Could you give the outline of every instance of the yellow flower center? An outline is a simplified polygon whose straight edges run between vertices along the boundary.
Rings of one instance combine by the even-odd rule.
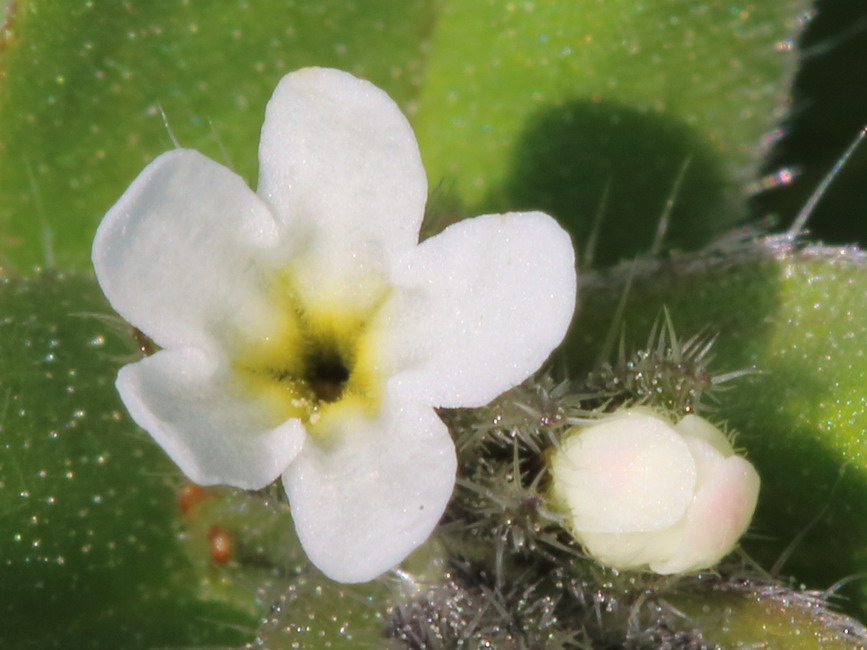
[[[384,290],[370,307],[355,309],[321,299],[317,304],[305,304],[291,288],[291,283],[280,283],[281,289],[277,298],[281,319],[272,335],[242,346],[233,363],[242,388],[251,397],[263,401],[277,423],[292,418],[302,419],[310,434],[326,437],[338,419],[354,415],[370,416],[378,410],[381,397],[381,371],[376,353],[378,347],[375,318],[387,294]]]

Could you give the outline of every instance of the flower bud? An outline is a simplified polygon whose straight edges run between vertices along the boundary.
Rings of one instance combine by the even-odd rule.
[[[672,574],[712,567],[728,554],[748,527],[756,505],[760,481],[752,464],[736,454],[726,436],[708,421],[696,415],[687,415],[675,425],[652,409],[640,407],[619,412],[593,425],[571,430],[551,458],[553,500],[567,513],[566,525],[590,555],[603,564],[618,569],[648,568],[659,574]]]

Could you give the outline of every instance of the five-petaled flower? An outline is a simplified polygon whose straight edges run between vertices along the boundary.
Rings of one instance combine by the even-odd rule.
[[[393,101],[371,84],[334,69],[304,69],[283,78],[268,105],[259,148],[260,182],[255,194],[238,175],[194,151],[181,149],[162,154],[139,175],[101,222],[93,245],[93,260],[99,282],[114,309],[162,348],[157,353],[120,369],[116,386],[134,421],[147,430],[194,482],[258,489],[282,476],[298,535],[312,562],[331,578],[344,582],[366,581],[395,565],[427,538],[441,515],[453,488],[457,460],[450,436],[433,407],[479,407],[525,378],[540,366],[567,331],[577,293],[570,237],[549,217],[538,212],[489,215],[462,221],[418,245],[427,189],[416,141],[409,125]]]

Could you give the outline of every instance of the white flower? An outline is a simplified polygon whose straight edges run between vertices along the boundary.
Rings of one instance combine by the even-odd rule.
[[[551,459],[554,498],[564,506],[572,532],[595,560],[617,569],[649,568],[662,575],[710,568],[730,552],[749,525],[755,508],[760,480],[752,464],[735,454],[726,436],[704,418],[689,414],[675,425],[646,407],[627,410],[568,435]]]
[[[331,578],[347,582],[366,581],[395,565],[426,539],[442,514],[453,487],[456,464],[453,443],[433,407],[478,407],[521,381],[539,366],[567,332],[577,292],[570,237],[549,217],[540,213],[489,215],[461,222],[419,245],[417,241],[428,190],[414,134],[396,105],[374,85],[333,69],[303,69],[282,79],[268,105],[259,148],[260,182],[255,194],[238,175],[194,151],[180,149],[161,155],[141,173],[102,220],[93,245],[93,262],[99,282],[115,311],[161,346],[161,352],[120,369],[116,386],[134,421],[147,430],[194,482],[258,489],[282,476],[298,534],[312,562]]]

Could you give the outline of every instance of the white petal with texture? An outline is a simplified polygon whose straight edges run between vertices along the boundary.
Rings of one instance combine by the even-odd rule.
[[[392,359],[398,371],[391,381],[391,388],[409,399],[442,407],[473,407],[482,406],[538,369],[564,337],[573,314],[576,297],[576,279],[574,254],[569,235],[550,217],[541,213],[511,213],[483,216],[459,222],[427,241],[393,267],[392,278],[397,294],[385,314],[390,319]]]
[[[589,554],[605,565],[622,570],[640,568],[653,561],[663,553],[662,557],[668,557],[663,554],[680,541],[676,536],[672,542],[670,531],[655,531],[648,533],[581,533],[579,539]]]
[[[737,456],[731,456],[719,464],[711,477],[700,487],[688,512],[680,538],[680,544],[665,560],[651,563],[650,568],[658,573],[669,574],[706,568],[717,563],[732,550],[748,527],[757,503],[760,479],[754,467],[746,460]]]
[[[346,418],[332,446],[311,438],[283,477],[298,535],[311,561],[330,578],[342,582],[361,582],[369,580],[396,565],[427,538],[441,516],[453,489],[456,467],[455,451],[447,429],[431,408],[404,404],[396,407],[387,404],[380,419]]]
[[[336,69],[306,68],[283,77],[267,106],[260,144],[260,176],[258,192],[273,209],[287,236],[305,241],[309,251],[300,267],[309,270],[309,278],[318,278],[319,291],[340,292],[334,298],[352,300],[358,295],[354,288],[356,278],[382,272],[385,261],[416,246],[427,194],[426,178],[413,131],[397,105],[385,93],[368,82]]]
[[[687,414],[675,425],[674,429],[686,438],[691,438],[701,440],[718,450],[723,457],[728,457],[735,453],[728,439],[724,433],[705,418],[692,414]]]
[[[253,263],[278,243],[278,231],[269,210],[235,173],[192,150],[176,150],[163,154],[146,167],[104,217],[95,235],[92,256],[97,278],[112,307],[130,323],[144,332],[162,347],[208,346],[214,334],[229,338],[242,321],[244,330],[251,335],[272,316],[259,280],[259,268]]]
[[[688,447],[681,437],[661,419],[641,414],[628,412],[596,424],[565,440],[552,462],[556,491],[571,510],[573,527],[578,531],[608,533],[645,532],[662,530],[673,525],[683,517],[693,497],[696,481],[696,467]]]
[[[136,423],[150,433],[172,459],[192,481],[201,485],[226,484],[246,489],[260,489],[275,480],[303,447],[306,433],[299,420],[289,420],[276,427],[268,426],[255,402],[238,398],[225,389],[226,384],[217,362],[201,351],[190,347],[168,351],[164,350],[119,370],[117,387],[123,401]]]

